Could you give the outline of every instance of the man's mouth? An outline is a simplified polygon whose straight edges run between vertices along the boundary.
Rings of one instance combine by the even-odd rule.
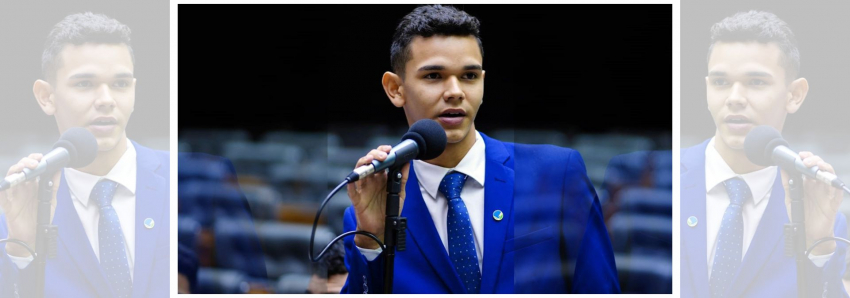
[[[99,117],[89,122],[89,127],[92,132],[96,134],[104,134],[112,132],[116,128],[118,123],[116,118],[111,117]]]
[[[439,122],[447,126],[455,126],[461,124],[466,116],[466,112],[461,109],[447,109],[442,112],[438,117]]]
[[[748,117],[740,115],[731,115],[724,118],[725,122],[731,131],[745,133],[749,131],[753,127],[753,123]]]

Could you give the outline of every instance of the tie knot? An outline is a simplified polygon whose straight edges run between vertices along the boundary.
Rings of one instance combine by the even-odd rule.
[[[458,172],[451,172],[445,176],[441,182],[439,187],[439,191],[449,200],[460,198],[461,191],[466,180],[468,176],[462,173]]]
[[[119,184],[109,179],[103,179],[96,184],[91,193],[90,198],[95,200],[96,204],[101,208],[110,206],[115,192]]]
[[[752,197],[752,194],[746,182],[742,178],[736,177],[725,181],[724,184],[726,188],[731,204],[742,206],[741,205],[748,199]]]

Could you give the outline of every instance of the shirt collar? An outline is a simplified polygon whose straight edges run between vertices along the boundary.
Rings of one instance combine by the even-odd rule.
[[[474,131],[476,137],[476,141],[461,161],[453,168],[446,168],[428,163],[420,160],[414,160],[414,169],[419,183],[432,198],[436,200],[439,186],[445,175],[451,171],[456,171],[465,174],[483,188],[485,179],[485,144],[482,138],[478,132]]]
[[[742,178],[747,184],[753,195],[754,204],[758,204],[771,191],[777,173],[775,165],[759,170],[744,174],[736,174],[722,158],[714,146],[715,139],[713,137],[707,146],[705,154],[706,160],[706,191],[709,192],[713,189],[727,180],[736,177]]]
[[[126,151],[112,169],[104,176],[98,176],[82,172],[72,168],[65,168],[64,171],[70,192],[83,206],[87,206],[91,192],[95,185],[103,179],[108,179],[118,183],[135,195],[136,185],[136,151],[132,143],[127,139],[128,146]]]

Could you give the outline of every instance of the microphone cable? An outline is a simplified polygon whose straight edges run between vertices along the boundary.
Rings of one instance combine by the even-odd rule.
[[[314,240],[318,222],[322,211],[331,198],[343,187],[350,183],[350,178],[348,177],[334,188],[324,200],[321,204],[318,210],[313,223],[311,236],[310,239],[308,256],[313,263],[318,262],[333,244],[347,236],[356,234],[365,235],[376,241],[383,250],[387,249],[383,242],[378,239],[374,234],[364,231],[352,231],[346,232],[336,237],[314,258]]]

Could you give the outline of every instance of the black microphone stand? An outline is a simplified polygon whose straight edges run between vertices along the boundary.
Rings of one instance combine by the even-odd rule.
[[[804,193],[803,178],[802,174],[796,171],[786,171],[790,176],[788,182],[791,200],[791,222],[784,225],[784,232],[786,240],[785,247],[786,256],[794,256],[796,261],[797,273],[798,297],[807,297],[807,284],[805,268],[808,262],[806,242],[805,218],[803,201]]]
[[[383,252],[384,256],[384,294],[391,294],[393,290],[394,264],[395,250],[403,251],[406,247],[406,218],[399,216],[399,212],[400,200],[399,193],[402,187],[401,182],[402,175],[401,170],[401,165],[389,168],[387,179],[387,194],[384,243],[385,247]]]
[[[32,297],[44,297],[45,275],[45,270],[47,258],[54,258],[56,255],[58,227],[51,224],[51,201],[53,197],[53,188],[54,184],[52,178],[56,171],[44,173],[39,179],[36,236],[36,254],[33,261],[34,279],[34,292]]]

